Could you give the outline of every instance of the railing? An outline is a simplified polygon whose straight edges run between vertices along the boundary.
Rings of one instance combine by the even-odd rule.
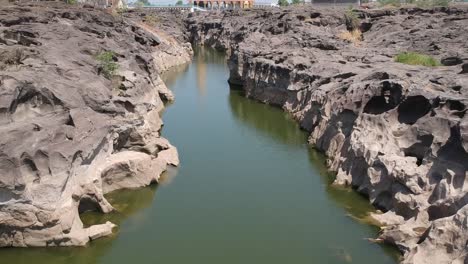
[[[154,10],[158,10],[162,11],[169,10],[190,10],[191,12],[196,11],[207,11],[206,9],[195,6],[189,4],[187,5],[157,5],[137,6],[129,6],[129,8],[138,8]]]
[[[151,6],[143,6],[140,8],[149,9],[157,9],[174,10],[189,10],[193,7],[188,5],[183,5],[165,6],[159,6],[153,5]]]

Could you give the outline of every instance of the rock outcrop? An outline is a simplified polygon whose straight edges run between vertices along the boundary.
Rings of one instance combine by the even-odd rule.
[[[468,76],[467,72],[468,54],[468,10],[461,8],[410,9],[356,11],[357,21],[349,18],[343,10],[318,10],[302,8],[238,11],[193,15],[186,20],[191,42],[227,51],[229,55],[230,83],[242,86],[246,96],[270,104],[281,107],[293,115],[305,130],[310,132],[309,142],[327,154],[329,168],[336,172],[336,184],[349,184],[367,196],[374,205],[386,213],[373,215],[383,226],[379,239],[397,246],[404,255],[403,263],[466,263],[468,259],[468,114]],[[443,66],[437,67],[412,66],[394,62],[394,55],[407,51],[415,51],[430,55],[440,60]],[[352,43],[340,37],[341,33],[358,28],[363,32],[363,41]]]
[[[180,63],[190,61],[191,49],[187,44],[179,44],[185,48],[174,52],[180,46],[175,46],[166,54],[164,47],[175,40],[169,35],[159,35],[145,28],[138,22],[90,8],[81,8],[54,3],[19,5],[4,6],[0,8],[0,143],[0,247],[60,246],[83,245],[89,241],[112,233],[113,224],[109,222],[84,228],[78,213],[90,210],[97,210],[105,213],[114,210],[103,194],[117,189],[141,187],[156,182],[168,164],[178,165],[177,150],[159,134],[162,124],[159,112],[164,106],[162,101],[174,98],[158,74],[173,65],[160,64],[160,57]],[[112,76],[106,76],[106,62],[119,67]],[[104,52],[112,55],[111,62],[99,61],[96,57]]]
[[[154,49],[152,53],[154,61],[158,66],[158,72],[162,73],[172,67],[183,64],[191,60],[193,53],[190,42],[186,42],[187,37],[183,20],[186,16],[184,12],[188,11],[182,11],[162,12],[149,9],[145,10],[133,9],[123,14],[129,19],[136,22],[139,26],[148,31],[160,36],[161,43]]]

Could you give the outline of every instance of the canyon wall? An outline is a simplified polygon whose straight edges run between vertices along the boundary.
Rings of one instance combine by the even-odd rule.
[[[159,134],[163,122],[158,114],[164,107],[163,100],[172,100],[173,96],[158,75],[169,67],[190,61],[192,53],[190,44],[183,44],[175,40],[177,36],[160,34],[147,28],[138,20],[131,20],[120,15],[85,7],[79,7],[57,3],[29,3],[31,4],[5,5],[0,8],[0,141],[0,247],[62,246],[83,245],[90,240],[112,233],[113,223],[84,227],[78,213],[95,210],[105,213],[112,211],[113,207],[103,195],[116,189],[141,187],[157,181],[160,175],[168,165],[179,165],[177,150]],[[170,64],[160,62],[161,58],[174,62]]]
[[[352,185],[384,213],[372,215],[383,227],[377,240],[396,245],[404,255],[403,263],[468,263],[468,118],[466,114],[468,101],[468,10],[464,8],[436,8],[427,10],[416,8],[358,11],[351,15],[345,10],[317,10],[303,6],[298,8],[237,11],[192,14],[186,20],[190,41],[196,45],[205,45],[229,53],[230,83],[241,86],[247,97],[282,108],[291,114],[310,135],[309,142],[328,155],[328,167],[337,173],[335,183]],[[443,64],[437,67],[413,66],[394,62],[394,58],[399,52],[414,51],[434,56]],[[361,41],[350,41],[341,36],[354,29],[358,29],[363,33]]]

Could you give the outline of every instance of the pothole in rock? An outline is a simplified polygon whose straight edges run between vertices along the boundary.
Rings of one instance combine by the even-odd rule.
[[[429,221],[433,221],[437,219],[448,217],[456,214],[460,208],[462,208],[468,201],[468,194],[466,194],[460,198],[452,203],[441,203],[433,205],[430,206],[427,211],[429,216]]]
[[[381,95],[377,96],[373,96],[367,103],[364,108],[364,112],[369,114],[378,115],[386,112],[394,108],[400,103],[402,95],[402,87],[400,84],[387,81],[383,81],[381,84],[382,86]]]
[[[419,96],[413,96],[409,97],[399,105],[398,110],[398,121],[401,123],[413,125],[419,119],[427,114],[432,109],[431,104],[429,100],[423,96],[417,95]]]
[[[96,204],[86,204],[90,201],[85,201],[81,207],[84,211],[80,213],[80,217],[85,227],[87,227],[98,224],[103,224],[109,221],[115,224],[119,227],[125,220],[132,216],[142,212],[145,209],[151,206],[155,197],[157,186],[158,185],[154,184],[149,186],[137,189],[124,189],[111,192],[104,195],[108,202],[114,207],[115,211],[107,213],[101,213],[100,209],[96,210],[92,208],[95,208]]]
[[[415,157],[417,160],[416,164],[419,166],[422,164],[424,158],[429,151],[430,151],[431,147],[434,137],[433,135],[424,135],[418,137],[419,142],[415,143],[409,147],[404,149],[404,153],[405,157]]]
[[[104,216],[107,215],[103,213],[99,204],[93,198],[88,196],[85,196],[81,198],[79,202],[78,209],[79,216],[85,228],[98,224],[102,224],[106,222]]]
[[[454,100],[447,100],[446,105],[453,115],[455,115],[461,118],[463,118],[465,114],[466,110],[466,108],[464,104],[462,102]]]
[[[80,200],[78,208],[79,213],[81,214],[83,213],[92,211],[99,212],[101,211],[99,204],[93,199],[89,197],[86,196],[81,199]]]

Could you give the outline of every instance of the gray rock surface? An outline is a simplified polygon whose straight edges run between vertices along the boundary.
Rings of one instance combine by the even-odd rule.
[[[293,115],[305,130],[310,132],[309,142],[327,154],[329,168],[337,173],[335,183],[351,185],[369,198],[371,202],[385,213],[373,215],[382,225],[380,240],[397,246],[404,255],[403,263],[468,263],[467,227],[468,179],[468,77],[466,65],[468,61],[468,10],[461,8],[437,8],[429,10],[414,8],[403,9],[358,11],[359,26],[363,32],[363,41],[355,44],[338,37],[352,26],[342,10],[317,10],[307,7],[300,8],[238,11],[190,15],[186,21],[192,43],[210,46],[229,53],[230,83],[242,86],[246,96],[270,104],[281,107]],[[394,56],[403,51],[415,51],[434,56],[445,65],[438,67],[411,66],[394,62]]]
[[[193,54],[192,48],[190,43],[185,41],[187,38],[183,20],[186,16],[186,14],[179,11],[167,12],[161,12],[149,9],[145,10],[134,9],[124,13],[125,17],[134,21],[145,30],[160,36],[161,43],[155,47],[152,53],[154,61],[158,66],[158,72],[162,73],[174,66],[184,64],[188,61],[190,61]]]
[[[164,106],[162,101],[174,98],[160,78],[159,73],[176,64],[190,61],[191,49],[186,43],[175,46],[166,54],[164,47],[175,39],[170,35],[162,36],[143,27],[140,22],[97,10],[50,3],[5,5],[0,8],[0,135],[0,243],[0,247],[59,246],[84,245],[89,241],[112,233],[114,225],[110,222],[85,228],[79,216],[80,211],[95,210],[105,213],[114,210],[103,194],[117,189],[141,187],[157,181],[168,164],[178,165],[177,150],[159,134],[162,124],[159,113]],[[95,57],[106,50],[114,52],[113,61],[120,66],[113,77],[107,79],[103,73],[103,65]],[[171,65],[161,64],[160,57],[176,62]]]

